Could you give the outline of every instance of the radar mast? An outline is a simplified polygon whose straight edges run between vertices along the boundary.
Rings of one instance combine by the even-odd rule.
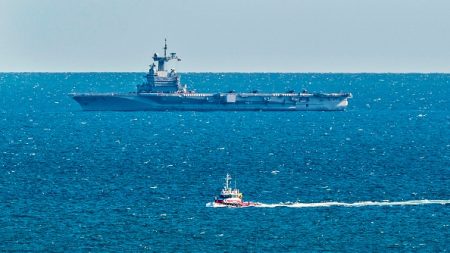
[[[167,56],[167,48],[168,50],[167,43],[167,39],[165,39],[164,52],[164,56],[162,57],[160,57],[156,52],[153,56],[153,60],[156,62],[158,62],[158,71],[165,71],[165,62],[167,62],[171,60],[175,60],[180,61],[182,60],[176,56],[176,53],[170,53],[170,56]]]

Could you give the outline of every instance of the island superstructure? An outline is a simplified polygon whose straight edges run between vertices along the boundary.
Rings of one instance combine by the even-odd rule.
[[[174,69],[166,70],[164,65],[171,60],[181,61],[181,59],[174,53],[167,54],[167,42],[165,42],[164,49],[164,56],[159,56],[156,52],[153,56],[154,63],[150,65],[149,71],[145,77],[145,82],[137,86],[136,92],[124,93],[74,93],[68,94],[79,103],[83,110],[90,111],[169,111],[173,110],[196,111],[213,111],[215,110],[238,111],[335,111],[344,110],[348,104],[348,99],[352,97],[351,93],[310,93],[305,90],[301,92],[261,93],[256,91],[245,93],[237,93],[233,91],[228,92],[206,93],[199,93],[189,90],[186,85],[181,84],[180,79],[180,75]]]

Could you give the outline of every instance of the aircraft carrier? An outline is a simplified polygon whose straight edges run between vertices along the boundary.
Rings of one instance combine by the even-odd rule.
[[[137,86],[137,91],[128,93],[71,93],[70,96],[79,103],[83,110],[88,111],[170,111],[174,110],[183,111],[213,111],[218,110],[225,111],[337,111],[344,110],[348,105],[348,99],[352,97],[352,93],[311,93],[304,90],[298,93],[293,91],[276,93],[261,93],[256,91],[245,93],[236,92],[200,93],[188,90],[187,86],[180,83],[180,75],[172,68],[169,72],[165,68],[165,63],[174,60],[180,61],[181,59],[174,53],[167,54],[167,41],[164,47],[164,56],[159,56],[156,52],[153,56],[154,63],[150,67],[144,83]]]

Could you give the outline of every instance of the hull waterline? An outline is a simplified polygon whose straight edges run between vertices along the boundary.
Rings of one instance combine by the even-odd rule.
[[[271,94],[235,93],[234,94],[222,93],[211,94],[205,93],[189,94],[175,94],[155,93],[139,94],[135,93],[123,94],[96,94],[87,93],[83,94],[69,94],[73,99],[79,103],[83,110],[88,111],[196,111],[343,111],[348,105],[348,99],[352,94]]]

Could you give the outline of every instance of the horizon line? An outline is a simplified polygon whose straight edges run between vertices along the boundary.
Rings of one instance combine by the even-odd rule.
[[[358,72],[313,72],[315,71],[307,72],[291,72],[281,71],[277,72],[277,71],[273,72],[265,71],[188,71],[184,72],[177,72],[183,74],[240,74],[450,74],[450,72],[372,72],[368,71]],[[75,73],[146,73],[147,71],[141,72],[143,71],[0,71],[0,74],[23,73],[21,74],[32,73],[43,73],[52,74]]]

